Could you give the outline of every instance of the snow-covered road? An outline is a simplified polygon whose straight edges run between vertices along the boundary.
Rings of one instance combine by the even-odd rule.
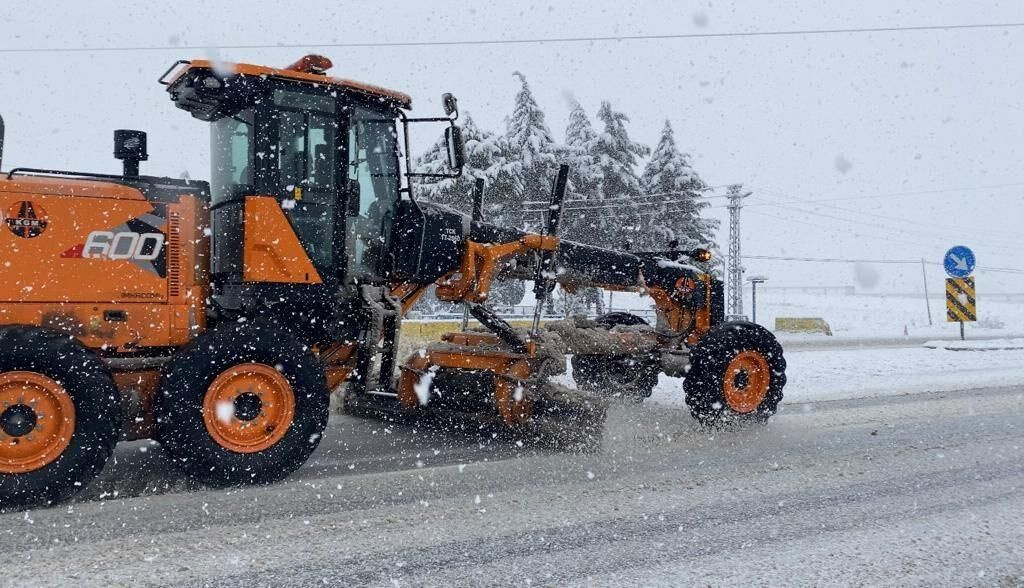
[[[963,353],[920,349],[790,351],[790,382],[783,410],[765,426],[714,432],[698,429],[681,403],[678,381],[662,380],[655,401],[641,406],[613,406],[601,451],[585,454],[558,453],[479,437],[447,436],[418,427],[336,416],[312,460],[284,484],[226,491],[197,488],[170,467],[155,443],[122,444],[104,474],[75,503],[29,512],[0,514],[0,563],[5,585],[30,586],[314,586],[578,585],[583,586],[780,585],[1017,586],[1024,582],[1024,385],[971,389],[1021,372],[1020,352]],[[945,378],[925,379],[945,365]]]

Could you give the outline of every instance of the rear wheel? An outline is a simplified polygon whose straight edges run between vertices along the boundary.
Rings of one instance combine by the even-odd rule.
[[[786,381],[786,364],[781,345],[769,331],[757,324],[737,321],[719,325],[706,334],[691,352],[691,366],[684,382],[687,403],[693,416],[704,425],[712,425],[735,420],[753,420],[762,421],[774,414],[783,395],[782,391]]]
[[[67,335],[36,327],[15,326],[0,328],[0,507],[23,507],[56,502],[70,497],[80,490],[100,472],[118,441],[120,429],[120,409],[119,394],[106,366],[95,354]]]
[[[285,478],[304,463],[316,448],[327,424],[329,396],[322,366],[309,347],[300,342],[285,330],[266,321],[259,320],[248,323],[227,324],[201,335],[173,358],[165,368],[157,403],[157,430],[159,440],[174,462],[193,478],[212,486],[270,483]]]
[[[656,360],[646,356],[574,355],[571,360],[573,376],[578,388],[608,396],[621,396],[639,403],[650,396],[658,381],[660,366]],[[614,312],[599,316],[595,321],[598,325],[609,330],[617,325],[632,326],[649,324],[640,316],[622,312]]]

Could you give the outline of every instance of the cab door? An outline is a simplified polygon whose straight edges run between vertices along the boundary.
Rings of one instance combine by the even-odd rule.
[[[393,113],[351,104],[347,143],[347,196],[345,236],[349,280],[353,282],[380,283],[386,279],[385,267],[395,213],[399,197],[399,165],[396,128]]]
[[[282,195],[282,206],[310,259],[323,276],[333,275],[344,264],[336,263],[345,252],[335,245],[335,231],[342,194],[342,141],[340,109],[336,98],[321,91],[306,91],[279,88],[273,91],[274,111],[277,141],[271,148],[276,167],[275,172],[278,193]]]

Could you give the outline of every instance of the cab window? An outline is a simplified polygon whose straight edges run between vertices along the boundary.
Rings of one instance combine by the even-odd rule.
[[[382,112],[356,106],[351,108],[352,115],[348,135],[348,175],[350,190],[350,200],[347,233],[347,242],[351,256],[351,276],[358,278],[374,278],[379,277],[383,252],[390,237],[390,231],[398,198],[399,179],[397,133],[393,118]]]
[[[222,118],[212,123],[211,143],[212,163],[211,191],[213,204],[217,204],[239,196],[247,189],[251,190],[253,182],[253,171],[251,166],[253,146],[252,131],[254,122],[252,109],[245,109],[232,116]]]

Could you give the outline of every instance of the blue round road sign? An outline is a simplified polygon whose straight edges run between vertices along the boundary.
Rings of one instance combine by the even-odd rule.
[[[950,248],[946,253],[944,259],[944,267],[947,274],[955,278],[963,278],[969,276],[975,268],[976,260],[972,250],[965,246],[960,245]]]

